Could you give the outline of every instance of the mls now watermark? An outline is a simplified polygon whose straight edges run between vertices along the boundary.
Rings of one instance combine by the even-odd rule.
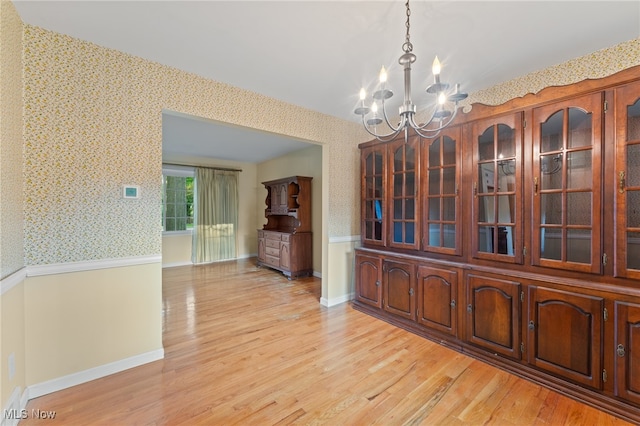
[[[3,414],[5,420],[21,420],[30,418],[37,419],[55,419],[56,415],[56,411],[48,411],[37,409],[28,410],[26,409],[5,409]]]

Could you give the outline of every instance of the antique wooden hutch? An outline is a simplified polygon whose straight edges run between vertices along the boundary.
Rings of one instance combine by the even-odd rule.
[[[280,271],[290,279],[302,276],[309,276],[313,274],[312,257],[311,207],[311,177],[292,176],[262,183],[267,190],[265,215],[267,222],[258,233],[258,266],[266,266]]]

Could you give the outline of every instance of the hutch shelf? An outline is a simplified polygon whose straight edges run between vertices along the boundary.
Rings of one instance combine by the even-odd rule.
[[[640,78],[640,66],[603,78],[561,87],[551,87],[495,107],[477,105],[432,140],[413,134],[386,143],[374,141],[361,144],[361,247],[355,250],[356,291],[354,308],[635,423],[640,423]]]

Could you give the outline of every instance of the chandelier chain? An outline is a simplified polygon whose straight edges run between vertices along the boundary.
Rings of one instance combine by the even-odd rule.
[[[411,42],[410,41],[410,18],[411,12],[409,4],[409,0],[407,0],[405,5],[406,7],[406,15],[407,17],[405,25],[406,27],[406,33],[405,42],[402,47],[402,48],[405,53],[409,53],[413,50],[413,46]]]

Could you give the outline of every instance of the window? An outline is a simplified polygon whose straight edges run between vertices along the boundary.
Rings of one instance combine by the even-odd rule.
[[[163,231],[167,232],[186,231],[190,231],[193,227],[194,219],[194,183],[195,181],[193,168],[180,168],[172,166],[171,168],[165,166],[163,169],[163,198],[162,219]]]

